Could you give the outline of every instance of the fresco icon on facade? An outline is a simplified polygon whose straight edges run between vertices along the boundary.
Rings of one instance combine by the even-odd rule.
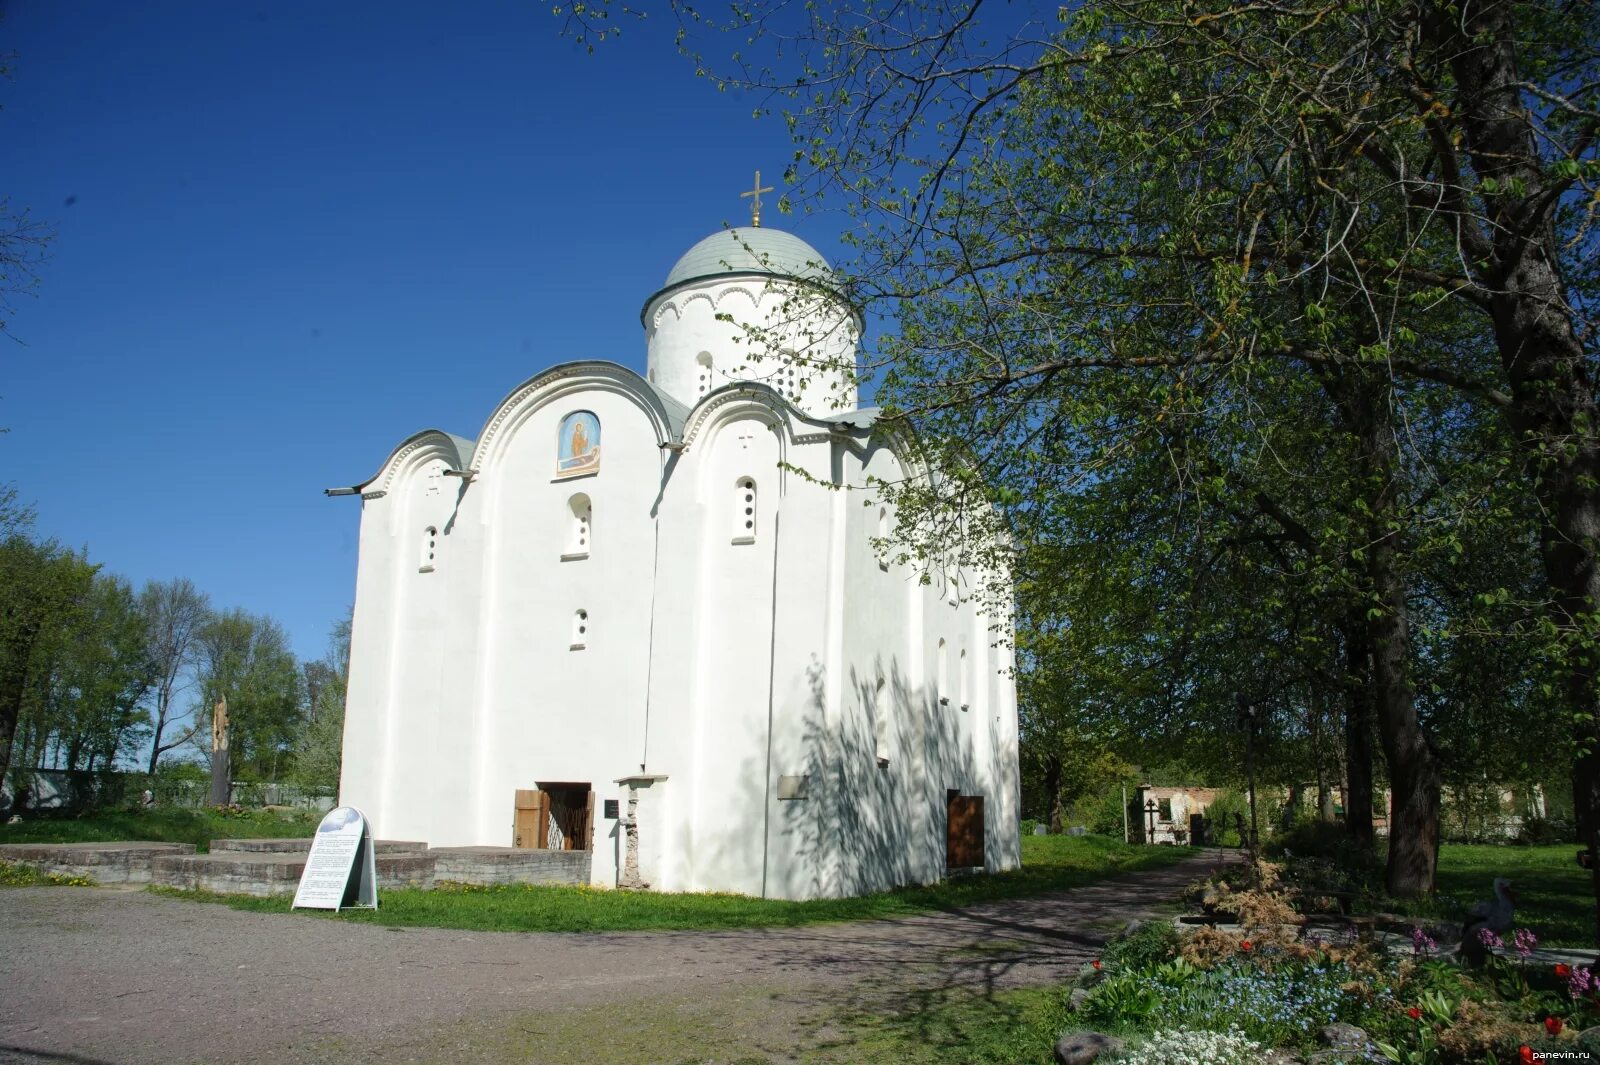
[[[557,477],[573,476],[598,472],[600,463],[600,425],[596,416],[590,411],[574,411],[563,417],[558,432],[558,450]]]

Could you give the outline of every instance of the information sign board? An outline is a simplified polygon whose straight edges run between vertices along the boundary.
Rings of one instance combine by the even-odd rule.
[[[291,908],[316,908],[337,910],[348,907],[378,908],[374,848],[366,817],[354,807],[338,807],[328,812],[319,825]]]

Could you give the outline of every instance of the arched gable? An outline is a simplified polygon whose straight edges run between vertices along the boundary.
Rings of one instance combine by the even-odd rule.
[[[481,473],[492,471],[519,426],[548,405],[583,392],[603,391],[622,396],[640,409],[649,421],[660,445],[674,439],[675,418],[657,391],[633,371],[614,363],[596,360],[563,364],[534,376],[515,389],[503,399],[485,424],[472,454],[470,468]]]
[[[443,460],[451,469],[460,469],[472,442],[437,429],[426,429],[410,436],[394,449],[371,478],[357,487],[364,498],[379,498],[397,489],[408,475],[435,459]]]

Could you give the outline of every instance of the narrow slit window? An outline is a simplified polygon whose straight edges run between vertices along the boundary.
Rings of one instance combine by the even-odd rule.
[[[885,691],[885,681],[880,676],[874,689],[870,703],[876,760],[880,767],[888,766],[890,760],[888,740],[888,709],[884,695]]]
[[[736,481],[733,503],[732,541],[736,544],[746,544],[755,542],[757,528],[757,504],[758,498],[756,484],[752,478],[746,477]]]
[[[424,531],[420,548],[419,567],[420,572],[429,572],[434,571],[438,532],[437,527],[429,525]]]
[[[938,642],[936,652],[936,695],[941,706],[949,704],[948,665],[948,652],[946,641],[941,638]]]
[[[581,493],[573,496],[568,502],[568,511],[566,515],[567,531],[566,547],[561,557],[565,560],[583,559],[588,557],[592,548],[593,532],[592,526],[593,506],[589,496]]]
[[[570,649],[575,650],[585,649],[586,645],[589,617],[587,611],[579,608],[574,614],[572,622],[572,636]]]
[[[972,700],[970,675],[967,652],[964,648],[959,654],[958,663],[958,687],[960,698],[960,708],[965,711],[969,709]]]
[[[713,356],[708,352],[703,351],[696,358],[697,379],[696,384],[696,396],[704,396],[709,392],[712,386],[713,364]]]

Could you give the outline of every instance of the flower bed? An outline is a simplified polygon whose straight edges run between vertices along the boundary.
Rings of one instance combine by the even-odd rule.
[[[1387,950],[1368,924],[1353,924],[1350,936],[1321,939],[1296,921],[1298,891],[1277,866],[1261,863],[1247,877],[1205,885],[1195,896],[1214,917],[1229,917],[1237,924],[1184,929],[1165,923],[1148,925],[1114,942],[1082,973],[1071,995],[1079,1022],[1121,1036],[1131,1047],[1121,1060],[1132,1062],[1261,1062],[1269,1047],[1279,1051],[1276,1061],[1314,1060],[1321,1064],[1392,1061],[1404,1065],[1508,1064],[1522,1062],[1600,1059],[1600,974],[1587,966],[1539,961],[1537,937],[1526,928],[1482,936],[1489,957],[1475,968],[1440,949],[1442,931],[1415,926],[1404,954]]]

